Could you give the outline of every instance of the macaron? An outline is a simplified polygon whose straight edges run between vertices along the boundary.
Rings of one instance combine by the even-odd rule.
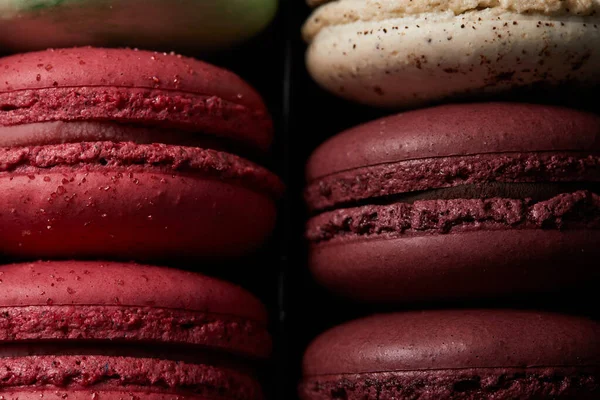
[[[276,202],[282,192],[282,184],[276,176],[257,164],[233,153],[262,154],[272,142],[272,121],[260,96],[236,75],[211,65],[178,55],[118,49],[75,48],[24,54],[0,59],[0,228],[0,254],[31,259],[92,257],[130,260],[187,258],[218,259],[243,255],[255,250],[270,234],[275,222]]]
[[[570,109],[540,105],[509,103],[478,103],[449,105],[397,114],[350,129],[328,140],[315,151],[307,165],[308,185],[304,194],[312,214],[305,233],[310,244],[309,266],[317,281],[337,294],[358,300],[373,302],[401,302],[505,296],[578,289],[597,284],[600,230],[600,116]]]
[[[477,0],[469,1],[447,0],[433,2],[426,0],[336,0],[322,5],[313,12],[303,27],[303,36],[309,44],[306,61],[309,72],[320,85],[335,94],[355,102],[385,108],[409,108],[452,99],[480,98],[534,85],[544,92],[557,86],[582,88],[600,83],[597,72],[600,66],[600,1],[553,0],[535,1],[514,0],[500,1]],[[324,2],[309,0],[314,5]]]
[[[591,320],[565,315],[528,311],[494,310],[444,310],[375,315],[334,328],[316,339],[306,351],[303,364],[304,378],[299,388],[300,398],[304,400],[346,399],[350,400],[385,399],[542,399],[596,399],[600,394],[600,324]]]
[[[57,261],[0,266],[0,281],[3,289],[0,294],[0,342],[0,392],[5,399],[33,400],[47,397],[68,399],[197,399],[258,400],[264,398],[256,374],[260,361],[270,355],[271,340],[266,328],[266,309],[254,296],[237,286],[201,275],[174,269],[108,262]]]
[[[277,0],[233,0],[213,1],[191,0],[70,0],[66,1],[44,0],[5,0],[0,5],[0,48],[14,52],[87,45],[114,47],[127,46],[170,51],[174,49],[190,51],[210,51],[226,48],[244,41],[253,36],[265,28],[276,14]]]

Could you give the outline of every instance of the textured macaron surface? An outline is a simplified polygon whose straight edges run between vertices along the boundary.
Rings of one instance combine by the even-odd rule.
[[[485,103],[481,104],[443,106],[400,114],[362,125],[332,138],[315,151],[307,166],[308,184],[306,196],[310,208],[321,213],[309,222],[309,239],[321,241],[343,236],[412,232],[448,232],[468,225],[475,230],[502,225],[508,228],[564,227],[572,217],[580,222],[597,224],[600,199],[597,194],[600,177],[600,119],[593,115],[567,109],[543,106],[503,103]]]
[[[270,340],[266,328],[266,311],[260,302],[250,294],[234,285],[197,274],[178,270],[132,264],[76,261],[57,261],[8,265],[0,268],[0,277],[4,289],[0,295],[0,307],[3,317],[0,326],[0,340],[7,342],[40,341],[81,341],[148,342],[206,347],[236,354],[243,354],[254,357],[267,357],[270,351]]]
[[[0,125],[4,127],[51,121],[100,121],[157,126],[188,131],[192,134],[216,135],[263,150],[268,147],[272,139],[272,122],[259,95],[235,74],[200,61],[174,54],[120,49],[76,48],[41,51],[11,56],[0,59],[3,81],[0,87]]]
[[[131,142],[94,141],[94,142],[71,143],[37,146],[0,147],[0,173],[25,175],[32,174],[64,172],[75,172],[79,170],[113,173],[118,172],[153,172],[157,174],[189,173],[205,177],[237,183],[273,198],[278,198],[282,191],[282,184],[277,177],[259,165],[230,153],[195,147],[160,144],[138,144]]]
[[[446,310],[377,315],[336,327],[317,338],[309,347],[304,357],[304,380],[300,388],[302,399],[371,398],[424,398],[460,398],[471,399],[491,396],[498,399],[519,398],[538,398],[543,395],[559,398],[592,398],[600,389],[598,374],[600,370],[600,343],[598,339],[600,325],[594,321],[575,317],[537,312],[501,310]]]
[[[83,261],[56,261],[8,265],[0,267],[0,281],[4,289],[0,297],[0,340],[3,344],[0,354],[0,391],[19,398],[27,392],[52,393],[75,391],[117,398],[124,393],[144,397],[147,393],[157,399],[178,395],[196,399],[224,399],[255,400],[262,399],[262,392],[252,368],[251,361],[268,357],[271,350],[271,340],[266,328],[267,320],[265,308],[254,296],[237,286],[201,275],[174,269],[119,263]]]
[[[5,393],[17,392],[8,398],[19,399],[28,392],[38,393],[37,398],[64,393],[70,398],[70,392],[86,393],[87,397],[115,399],[130,398],[166,398],[236,400],[259,400],[263,398],[262,391],[256,380],[250,375],[234,370],[207,365],[149,358],[113,357],[80,355],[76,356],[44,356],[10,357],[2,358],[0,390]]]
[[[590,20],[599,20],[597,14],[600,10],[600,2],[596,0],[579,1],[575,0],[553,0],[535,1],[511,0],[507,1],[489,0],[462,1],[458,0],[448,0],[432,2],[425,0],[338,0],[319,8],[308,21],[304,29],[305,37],[310,40],[322,29],[328,26],[354,23],[360,21],[373,21],[398,18],[404,18],[426,14],[438,14],[450,16],[462,16],[478,18],[484,15],[489,18],[498,17],[505,19],[509,16],[517,15],[521,18],[558,17],[586,17]]]
[[[275,175],[255,163],[233,154],[255,154],[267,149],[272,139],[272,121],[260,96],[236,75],[211,65],[180,55],[120,49],[74,48],[23,54],[0,59],[3,82],[0,87],[0,220],[4,229],[0,231],[0,252],[19,259],[78,258],[156,260],[180,258],[228,258],[249,253],[264,243],[274,226],[277,200],[283,191],[282,183]],[[65,235],[72,237],[68,243],[61,239]]]
[[[596,72],[600,65],[600,58],[595,50],[600,42],[600,4],[597,0],[575,1],[488,1],[364,0],[338,0],[323,5],[316,9],[304,25],[303,34],[309,45],[305,61],[310,74],[322,86],[333,93],[349,100],[369,105],[394,109],[411,108],[453,99],[486,98],[519,90],[529,93],[569,93],[574,88],[580,91],[599,83]]]
[[[492,297],[553,291],[582,286],[597,279],[597,242],[600,235],[600,119],[595,115],[557,107],[507,103],[479,103],[450,105],[402,113],[358,126],[330,139],[315,151],[307,165],[308,185],[304,194],[312,216],[306,225],[306,236],[310,243],[309,265],[316,279],[333,292],[362,301],[401,302],[439,299]]]

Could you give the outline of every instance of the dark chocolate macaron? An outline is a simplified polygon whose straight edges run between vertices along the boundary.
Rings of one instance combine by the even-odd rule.
[[[130,264],[64,261],[9,265],[0,267],[0,343],[0,394],[3,398],[27,400],[44,398],[81,399],[150,399],[154,400],[181,399],[258,400],[264,398],[256,376],[257,363],[271,354],[271,340],[266,328],[266,310],[257,299],[239,287],[197,274],[171,269]]]
[[[591,320],[558,314],[504,310],[445,310],[378,315],[348,323],[330,330],[315,340],[309,347],[304,358],[304,378],[299,390],[301,400],[347,399],[352,400],[380,399],[384,400],[427,399],[597,399],[600,395],[600,324]]]
[[[282,191],[282,185],[278,178],[262,167],[233,153],[260,154],[268,148],[272,140],[272,121],[259,95],[235,74],[205,63],[173,54],[114,49],[76,48],[18,55],[0,60],[0,253],[13,257],[50,258],[88,257],[138,259],[171,259],[177,257],[215,258],[245,254],[259,246],[272,231],[276,210],[275,202]]]
[[[347,131],[331,139],[316,150],[309,162],[306,198],[313,215],[308,223],[307,236],[311,244],[310,267],[319,282],[338,293],[361,300],[393,302],[502,295],[556,290],[580,285],[598,278],[597,261],[600,255],[600,117],[573,110],[549,106],[505,103],[451,105],[409,112],[371,122]]]

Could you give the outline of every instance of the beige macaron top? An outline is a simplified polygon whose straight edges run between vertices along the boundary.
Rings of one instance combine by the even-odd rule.
[[[400,18],[429,16],[431,23],[443,17],[463,15],[477,19],[504,18],[514,18],[516,13],[523,18],[558,17],[568,18],[585,16],[600,20],[600,0],[440,0],[436,1],[424,0],[338,0],[330,2],[326,0],[308,0],[309,5],[314,6],[326,3],[314,11],[303,27],[303,37],[309,42],[324,28],[331,26],[348,24],[359,22],[379,21]]]

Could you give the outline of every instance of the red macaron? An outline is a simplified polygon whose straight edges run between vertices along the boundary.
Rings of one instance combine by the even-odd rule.
[[[21,400],[48,397],[87,399],[147,398],[152,399],[213,399],[258,400],[264,398],[256,376],[257,361],[270,356],[271,340],[266,329],[267,320],[265,308],[255,297],[237,286],[201,275],[173,269],[117,263],[64,261],[8,265],[0,268],[1,291],[0,296],[0,339],[1,343],[0,392],[4,398]]]
[[[104,258],[169,259],[181,257],[218,258],[245,254],[260,246],[275,225],[276,201],[283,191],[281,181],[266,169],[233,153],[265,152],[272,140],[272,121],[259,95],[235,74],[205,63],[178,55],[119,49],[76,48],[15,55],[0,60],[0,253],[13,257],[43,258],[96,257]]]
[[[505,310],[443,310],[377,315],[344,324],[321,335],[309,346],[304,358],[304,378],[299,389],[301,400],[366,399],[396,400],[413,399],[442,400],[453,399],[597,399],[600,395],[600,324],[588,319],[542,312]]]
[[[335,292],[354,299],[377,302],[400,302],[527,294],[581,287],[590,282],[597,282],[600,232],[600,117],[571,109],[538,105],[506,103],[482,103],[449,105],[398,114],[353,128],[329,140],[316,150],[308,164],[308,183],[306,198],[313,215],[307,225],[307,236],[310,242],[310,267],[317,280]]]

